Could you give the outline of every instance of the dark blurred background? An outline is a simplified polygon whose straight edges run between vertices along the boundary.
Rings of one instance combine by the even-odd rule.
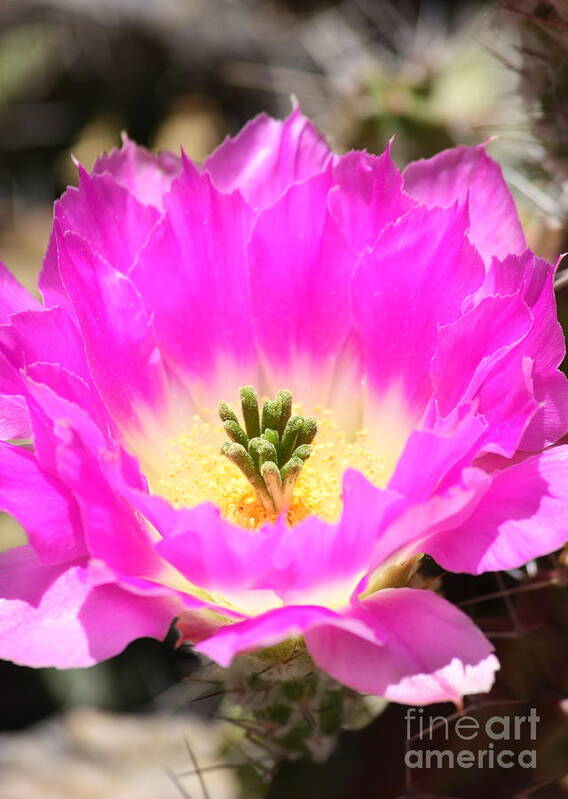
[[[149,148],[180,150],[198,161],[260,110],[285,117],[293,94],[338,151],[364,147],[379,153],[394,134],[394,156],[401,165],[459,143],[473,144],[495,136],[489,150],[502,165],[515,195],[531,247],[552,261],[566,248],[568,107],[568,5],[565,1],[508,3],[395,0],[96,0],[2,0],[0,6],[0,257],[33,291],[50,229],[53,200],[76,178],[72,155],[89,169],[100,152],[119,146],[121,130]],[[216,763],[226,735],[212,719],[218,699],[196,700],[196,658],[165,643],[138,641],[119,657],[86,671],[31,670],[0,663],[0,799],[105,799],[256,796],[343,799],[390,799],[396,797],[567,797],[568,600],[566,559],[560,554],[509,574],[484,576],[440,575],[446,596],[467,608],[494,639],[503,664],[495,690],[470,713],[522,713],[534,705],[540,713],[537,771],[487,769],[404,772],[404,708],[392,704],[366,730],[345,734],[334,756],[322,767],[300,762],[282,766],[268,789],[242,770],[212,768],[195,778],[174,776],[193,767],[183,736],[193,741],[202,769]],[[23,532],[6,517],[0,522],[0,550],[23,540]],[[559,278],[560,317],[568,322],[568,294]],[[432,709],[448,715],[451,706]]]

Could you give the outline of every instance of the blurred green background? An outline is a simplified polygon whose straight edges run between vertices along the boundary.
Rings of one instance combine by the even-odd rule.
[[[34,291],[51,224],[52,202],[76,178],[72,155],[89,169],[99,154],[119,144],[121,130],[148,147],[180,150],[199,162],[224,138],[261,110],[285,117],[293,94],[338,151],[363,147],[379,153],[394,135],[394,156],[401,165],[459,143],[473,144],[494,137],[489,150],[501,163],[516,198],[531,247],[552,261],[566,248],[567,186],[562,168],[563,149],[554,143],[534,90],[553,85],[552,100],[566,113],[568,97],[558,76],[568,72],[565,39],[568,17],[557,17],[567,3],[516,3],[518,14],[492,3],[421,2],[417,0],[271,0],[43,0],[2,0],[0,11],[0,258]],[[556,555],[511,574],[475,577],[440,575],[446,596],[466,607],[495,641],[503,666],[495,689],[473,713],[520,713],[535,705],[541,715],[537,773],[491,769],[404,772],[404,708],[392,705],[364,731],[345,734],[330,761],[321,767],[302,762],[283,765],[268,788],[233,768],[207,770],[199,777],[174,777],[193,766],[183,736],[192,741],[202,768],[216,764],[223,734],[213,720],[217,699],[193,701],[200,692],[193,679],[199,661],[189,653],[177,652],[167,643],[136,641],[122,656],[86,671],[29,670],[0,662],[0,799],[105,799],[256,796],[343,799],[411,797],[567,797],[568,600],[566,562]],[[17,544],[24,536],[16,523],[4,517],[0,523],[0,549]],[[542,23],[553,23],[555,39],[539,40],[538,75],[532,74]],[[558,292],[560,317],[568,323],[568,289]],[[555,42],[554,61],[548,72],[541,62],[551,40]],[[471,601],[504,588],[513,593],[487,601]],[[432,708],[447,715],[452,707]]]

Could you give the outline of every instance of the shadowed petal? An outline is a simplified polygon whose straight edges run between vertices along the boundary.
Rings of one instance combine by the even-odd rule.
[[[48,474],[41,469],[32,453],[21,448],[2,443],[0,447],[0,508],[13,516],[22,524],[40,560],[45,563],[58,563],[79,557],[86,552],[77,504],[67,487],[56,476]]]
[[[470,619],[451,604],[431,592],[401,588],[382,590],[351,609],[347,617],[365,625],[369,632],[363,637],[332,623],[314,625],[305,632],[306,646],[317,665],[339,681],[363,693],[375,694],[402,703],[419,705],[450,700],[460,706],[463,695],[487,692],[493,683],[495,671],[499,666],[491,645]]]
[[[340,615],[323,607],[311,606],[290,606],[269,611],[255,618],[225,626],[212,636],[200,642],[195,648],[225,667],[230,664],[234,656],[240,653],[259,648],[272,646],[289,638],[299,636],[313,625],[328,621],[334,621],[339,625],[344,624],[358,631],[363,626],[354,620],[351,624]]]
[[[21,547],[0,553],[0,656],[26,666],[69,668],[89,666],[117,654],[134,639],[145,636],[163,639],[180,604],[168,596],[145,596],[133,593],[111,584],[93,586],[89,581],[85,569],[80,565],[41,567],[28,547]]]
[[[464,694],[486,692],[491,687],[498,664],[490,644],[467,616],[432,592],[407,589],[386,589],[341,613],[314,606],[293,606],[272,610],[252,619],[225,626],[208,638],[199,642],[196,648],[223,666],[228,666],[235,654],[274,645],[291,637],[304,635],[308,649],[316,664],[338,681],[363,693],[370,693],[410,704],[449,701],[459,704]],[[431,633],[433,629],[437,631],[434,639]]]

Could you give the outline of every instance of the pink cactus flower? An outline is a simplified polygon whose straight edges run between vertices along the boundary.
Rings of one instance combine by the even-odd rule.
[[[235,655],[301,635],[316,665],[350,688],[413,704],[450,700],[490,689],[498,665],[490,644],[469,618],[433,591],[399,586],[392,576],[421,553],[431,554],[445,569],[472,573],[516,567],[563,544],[567,540],[568,454],[566,446],[550,446],[568,431],[567,379],[557,370],[565,351],[552,291],[553,267],[528,252],[510,193],[484,146],[455,148],[398,172],[388,150],[378,158],[359,151],[337,157],[297,108],[282,122],[261,115],[216,150],[201,167],[170,154],[154,155],[130,143],[102,158],[56,204],[54,225],[40,280],[43,305],[27,294],[5,269],[1,289],[0,506],[23,524],[30,543],[0,555],[0,656],[31,666],[83,667],[114,655],[137,636],[163,637],[175,616],[195,647],[225,667]]]

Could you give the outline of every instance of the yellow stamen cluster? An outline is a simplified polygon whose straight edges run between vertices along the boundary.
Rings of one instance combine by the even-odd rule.
[[[239,469],[220,453],[220,447],[227,435],[217,420],[210,421],[195,415],[190,432],[170,443],[168,454],[170,469],[153,487],[154,491],[166,497],[177,507],[191,507],[204,502],[211,502],[217,505],[225,518],[245,528],[254,529],[277,517],[265,510],[251,485]],[[312,454],[300,473],[295,486],[292,502],[287,512],[287,521],[292,526],[311,514],[333,523],[339,518],[342,508],[342,479],[344,471],[350,467],[357,469],[376,485],[384,485],[389,477],[381,457],[370,448],[366,431],[360,431],[350,440],[338,426],[331,411],[316,409],[318,420],[318,433],[312,444]]]

